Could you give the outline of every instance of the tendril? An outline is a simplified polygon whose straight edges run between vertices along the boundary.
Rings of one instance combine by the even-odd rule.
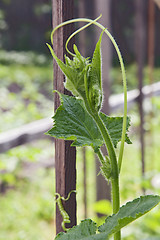
[[[63,203],[62,205],[62,200],[65,201],[69,200],[71,193],[74,192],[76,193],[76,190],[71,190],[73,191],[70,191],[67,197],[67,198],[62,197],[59,193],[55,193],[55,198],[57,195],[57,199],[54,201],[56,201],[61,215],[63,219],[62,223],[61,224],[62,227],[64,231],[65,231],[69,230],[65,227],[65,223],[70,223],[70,218],[68,214],[64,208]]]

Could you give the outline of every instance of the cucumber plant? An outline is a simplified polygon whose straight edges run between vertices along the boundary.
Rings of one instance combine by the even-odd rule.
[[[72,55],[73,60],[66,56],[65,57],[65,63],[57,57],[52,47],[48,44],[47,44],[53,57],[66,77],[64,82],[65,88],[72,92],[73,96],[69,96],[58,92],[61,100],[61,104],[56,111],[55,115],[53,116],[54,124],[52,129],[47,132],[50,136],[67,140],[73,140],[72,145],[77,147],[90,146],[98,156],[101,166],[100,170],[106,180],[111,182],[112,192],[112,197],[113,215],[107,217],[103,225],[97,227],[96,223],[90,219],[85,219],[78,225],[70,229],[66,232],[62,232],[57,235],[55,239],[58,240],[71,240],[75,239],[80,240],[104,240],[109,239],[111,235],[114,235],[114,240],[121,240],[121,228],[147,213],[160,202],[160,197],[156,195],[152,195],[142,196],[120,207],[120,202],[119,179],[122,162],[124,146],[125,142],[129,144],[131,143],[128,134],[128,129],[130,125],[130,119],[127,115],[127,87],[125,70],[123,60],[119,49],[114,39],[107,29],[97,21],[99,18],[93,20],[82,18],[69,20],[60,24],[52,31],[51,38],[51,42],[53,45],[53,33],[59,28],[71,23],[83,21],[88,23],[76,31],[69,37],[66,43],[66,50]],[[118,56],[122,73],[124,96],[124,112],[123,117],[110,117],[101,112],[103,100],[103,92],[101,68],[102,64],[101,51],[101,44],[103,33],[107,34],[114,46]],[[93,24],[102,29],[100,36],[95,48],[92,59],[83,57],[80,53],[76,45],[73,45],[74,53],[70,52],[67,46],[71,38],[76,34],[92,24]],[[101,150],[102,145],[105,145],[108,155],[104,156]],[[117,155],[115,149],[117,145],[120,141],[120,148],[118,156]],[[69,220],[67,215],[62,207],[60,209],[64,215]],[[62,223],[65,224],[65,218]]]

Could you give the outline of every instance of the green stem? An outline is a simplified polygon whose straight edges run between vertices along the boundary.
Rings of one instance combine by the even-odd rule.
[[[119,186],[119,177],[118,177],[114,179],[111,179],[112,191],[112,202],[113,210],[113,214],[115,214],[119,211],[120,205],[120,201]],[[121,231],[118,231],[118,232],[114,234],[114,240],[121,240]]]
[[[118,179],[119,174],[117,160],[115,152],[114,147],[109,134],[107,129],[105,127],[103,122],[98,114],[99,113],[95,114],[94,113],[93,117],[97,124],[99,128],[104,140],[108,151],[109,157],[111,161],[112,171],[112,178],[114,179]]]
[[[103,155],[100,149],[99,148],[96,152],[96,154],[97,154],[100,161],[103,166],[105,164],[105,160]]]
[[[112,198],[113,214],[116,214],[119,210],[120,206],[120,202],[119,185],[119,172],[118,167],[117,160],[113,144],[112,143],[111,139],[107,130],[105,127],[103,122],[98,114],[94,114],[93,117],[97,124],[99,128],[104,140],[108,151],[109,157],[111,161],[112,173],[111,179],[112,191]],[[121,235],[120,232],[119,232],[114,235],[114,239],[116,240],[120,240],[121,239]]]

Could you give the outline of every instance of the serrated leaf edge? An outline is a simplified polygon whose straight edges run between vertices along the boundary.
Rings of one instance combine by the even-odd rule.
[[[89,236],[83,238],[84,240],[88,238],[89,237],[96,235],[97,225],[97,223],[93,221],[93,220],[88,218],[88,219],[81,220],[81,221],[78,225],[71,227],[73,228],[68,229],[68,231],[64,233],[65,232],[62,232],[58,233],[55,239],[55,240],[58,239],[59,236],[67,235],[67,234],[72,232],[72,231],[76,230],[77,227],[80,227],[80,224],[86,222],[86,224],[88,220],[90,222],[88,223],[93,223],[95,226],[95,233]]]
[[[147,195],[143,196],[140,196],[140,197],[135,199],[132,201],[127,202],[126,204],[122,205],[120,209],[117,213],[118,214],[114,214],[106,218],[105,223],[98,227],[98,231],[101,232],[105,232],[105,231],[100,231],[100,229],[103,225],[107,223],[107,220],[115,215],[118,215],[119,211],[131,203],[132,203],[138,200],[139,199],[141,202],[141,199],[147,198],[148,196],[148,198],[152,196],[154,197],[158,197],[159,198],[159,202],[149,210],[144,212],[141,212],[137,213],[135,217],[129,216],[127,217],[121,218],[117,220],[118,224],[116,225],[118,225],[121,220],[129,219],[132,218],[133,220],[127,224],[127,225],[134,221],[138,219],[140,217],[151,211],[151,210],[159,204],[160,200],[160,196],[158,195]],[[117,226],[116,226],[111,230],[112,231],[107,233],[107,231],[106,233],[109,235],[110,235],[117,232],[118,231],[125,226],[127,226],[125,225],[123,226],[119,229],[115,231],[115,230]],[[138,215],[141,214],[143,214],[137,218],[136,217]]]
[[[64,104],[63,96],[67,96],[69,95],[66,95],[56,90],[52,91],[58,93],[58,96],[59,94],[61,104],[60,105],[56,110],[56,111],[53,117],[52,117],[54,125],[55,124],[56,124],[55,116],[56,116],[57,111],[60,111],[60,108],[63,108],[63,102]],[[71,135],[68,137],[66,137],[62,135],[60,138],[60,136],[58,137],[59,139],[70,140],[74,142],[70,145],[73,146],[79,147],[77,146],[80,146],[75,143],[77,143],[77,137],[73,135]],[[55,136],[57,135],[51,134],[52,129],[54,129],[54,126],[44,134],[49,135],[53,137],[57,137]],[[95,148],[94,143],[91,143],[90,145],[86,143],[82,145],[81,144],[80,147],[89,146],[91,146],[95,151]],[[97,140],[97,142],[99,141],[98,147],[101,147],[103,144],[103,140],[101,139],[97,139],[99,138],[93,140]],[[69,97],[73,99],[77,99],[77,98],[73,96],[69,96]],[[80,99],[78,100],[81,100],[81,103],[79,102],[80,105],[82,105],[80,104],[84,102]],[[89,128],[85,126],[87,130]]]

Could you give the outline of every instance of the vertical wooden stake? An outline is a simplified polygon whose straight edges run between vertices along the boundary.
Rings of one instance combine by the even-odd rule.
[[[60,193],[61,196],[67,197],[68,193],[72,190],[76,190],[76,150],[74,147],[70,147],[71,142],[57,139],[55,141],[55,160],[56,182],[56,192]],[[52,8],[53,24],[53,28],[59,24],[69,19],[73,19],[74,5],[74,0],[68,0],[67,1],[61,0],[52,0]],[[58,30],[55,34],[54,39],[54,43],[53,47],[56,54],[62,61],[66,53],[65,48],[65,43],[71,32],[73,32],[73,26],[72,24]],[[71,227],[76,225],[76,194],[72,193],[70,198],[68,201],[63,203],[66,210],[70,217],[71,223],[66,225],[66,227]],[[64,88],[64,76],[55,62],[54,63],[54,88],[63,93],[69,94]],[[63,231],[61,226],[62,218],[58,209],[56,209],[56,233]],[[56,93],[55,98],[55,108],[56,110],[60,103],[59,98]]]

